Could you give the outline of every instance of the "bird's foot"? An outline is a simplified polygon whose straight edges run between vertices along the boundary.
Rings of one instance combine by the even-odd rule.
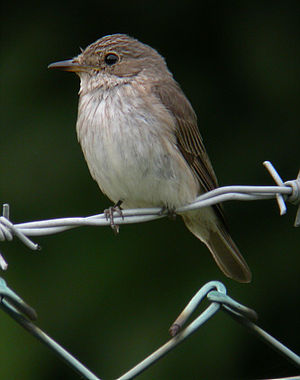
[[[160,215],[166,214],[168,217],[170,219],[174,221],[176,219],[176,215],[177,215],[175,211],[175,210],[174,206],[173,208],[168,208],[167,206],[163,206],[160,212]]]
[[[113,206],[109,207],[109,208],[104,210],[104,215],[105,213],[106,220],[110,220],[110,225],[115,235],[117,235],[119,232],[119,225],[115,224],[114,219],[114,212],[117,212],[122,219],[124,219],[123,213],[121,207],[122,201],[120,200]]]

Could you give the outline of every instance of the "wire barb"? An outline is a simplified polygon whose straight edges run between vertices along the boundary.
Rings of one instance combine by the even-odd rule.
[[[12,236],[9,231],[1,225],[1,221],[0,223],[0,241],[11,240],[12,240]],[[4,203],[2,209],[2,216],[7,219],[9,219],[9,204]],[[7,270],[8,266],[8,265],[0,251],[0,267],[3,271]]]
[[[300,224],[300,169],[296,180],[294,181],[289,181],[285,182],[286,187],[287,186],[289,186],[293,189],[292,193],[288,199],[292,204],[297,205],[299,204],[298,209],[296,215],[294,226],[299,228]]]
[[[267,169],[277,185],[280,186],[284,186],[284,184],[281,178],[271,163],[272,162],[266,161],[263,164]],[[282,195],[277,193],[276,195],[276,199],[279,207],[280,213],[280,215],[284,215],[286,212],[287,211],[284,199]]]
[[[3,256],[0,251],[0,267],[3,271],[7,270],[8,266],[8,265]]]
[[[287,209],[285,203],[285,198],[290,202],[295,205],[299,204],[294,225],[297,228],[300,224],[300,169],[296,180],[283,182],[280,176],[274,167],[268,160],[262,163],[266,168],[274,180],[278,187],[286,186],[292,189],[290,195],[286,196],[280,193],[276,193],[276,198],[280,211],[280,215],[284,215]]]

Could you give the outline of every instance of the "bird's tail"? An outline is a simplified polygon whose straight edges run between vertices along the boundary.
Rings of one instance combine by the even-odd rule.
[[[251,282],[251,272],[247,264],[236,245],[232,239],[223,222],[220,218],[218,218],[213,209],[209,207],[209,208],[202,209],[183,216],[184,221],[189,230],[199,239],[204,242],[211,252],[214,259],[219,267],[225,275],[239,282],[246,283]]]

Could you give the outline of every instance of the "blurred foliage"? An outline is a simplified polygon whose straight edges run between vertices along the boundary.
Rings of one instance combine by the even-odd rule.
[[[191,101],[199,117],[199,126],[221,184],[274,184],[262,166],[264,160],[271,160],[285,181],[295,178],[299,169],[300,133],[299,122],[300,1],[273,2],[264,0],[235,2],[201,1],[169,2],[171,1],[54,2],[29,3],[3,2],[1,26],[1,61],[0,201],[10,203],[13,222],[18,222],[66,216],[90,215],[100,212],[111,204],[99,191],[89,174],[77,141],[75,132],[78,80],[72,74],[46,71],[49,63],[77,55],[80,49],[104,35],[118,32],[127,33],[154,47],[166,57],[169,67]],[[275,201],[247,203],[229,203],[226,207],[233,235],[253,271],[254,279],[250,285],[241,285],[227,279],[218,271],[207,250],[184,227],[182,221],[161,220],[156,222],[122,227],[120,235],[116,238],[108,228],[83,228],[58,235],[34,239],[44,247],[40,253],[33,253],[17,241],[0,245],[9,263],[9,270],[2,275],[13,289],[39,312],[38,324],[102,378],[115,378],[140,361],[168,339],[168,327],[192,295],[207,281],[217,278],[225,283],[231,296],[258,311],[261,326],[295,351],[300,350],[296,332],[299,306],[299,230],[292,228],[296,208],[290,206],[287,215],[280,219]],[[295,369],[273,351],[220,313],[190,339],[142,375],[140,379],[246,379],[295,375]],[[77,375],[6,316],[0,314],[0,378],[5,379],[76,379]]]

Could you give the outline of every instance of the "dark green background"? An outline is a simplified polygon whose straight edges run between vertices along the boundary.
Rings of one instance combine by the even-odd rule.
[[[273,185],[273,182],[262,165],[263,160],[271,160],[284,180],[294,179],[299,169],[300,135],[299,131],[300,17],[300,1],[199,1],[172,2],[164,1],[129,1],[65,2],[51,1],[36,5],[26,2],[19,5],[2,5],[1,34],[1,70],[0,201],[10,203],[12,222],[19,222],[70,216],[85,216],[102,212],[111,203],[99,191],[89,174],[76,138],[75,129],[79,80],[72,74],[47,71],[48,63],[77,55],[80,49],[104,35],[119,32],[127,33],[156,48],[167,60],[169,67],[191,101],[199,117],[199,126],[221,184]],[[280,217],[275,200],[249,203],[231,202],[226,207],[232,234],[253,271],[253,282],[249,285],[241,285],[225,278],[213,262],[206,248],[186,230],[180,218],[122,227],[120,235],[115,237],[109,228],[81,228],[53,236],[34,238],[44,249],[34,254],[18,241],[1,244],[1,249],[9,263],[9,269],[3,276],[11,287],[39,312],[38,325],[73,353],[101,378],[111,379],[119,376],[168,340],[168,327],[196,291],[206,282],[215,279],[222,280],[232,297],[258,311],[262,327],[293,349],[299,351],[299,271],[300,231],[293,227],[296,208],[289,204],[287,216]],[[293,375],[297,372],[289,363],[221,312],[187,341],[143,374],[139,379],[252,379]],[[12,380],[77,379],[77,375],[48,350],[4,314],[0,312],[0,378]]]

